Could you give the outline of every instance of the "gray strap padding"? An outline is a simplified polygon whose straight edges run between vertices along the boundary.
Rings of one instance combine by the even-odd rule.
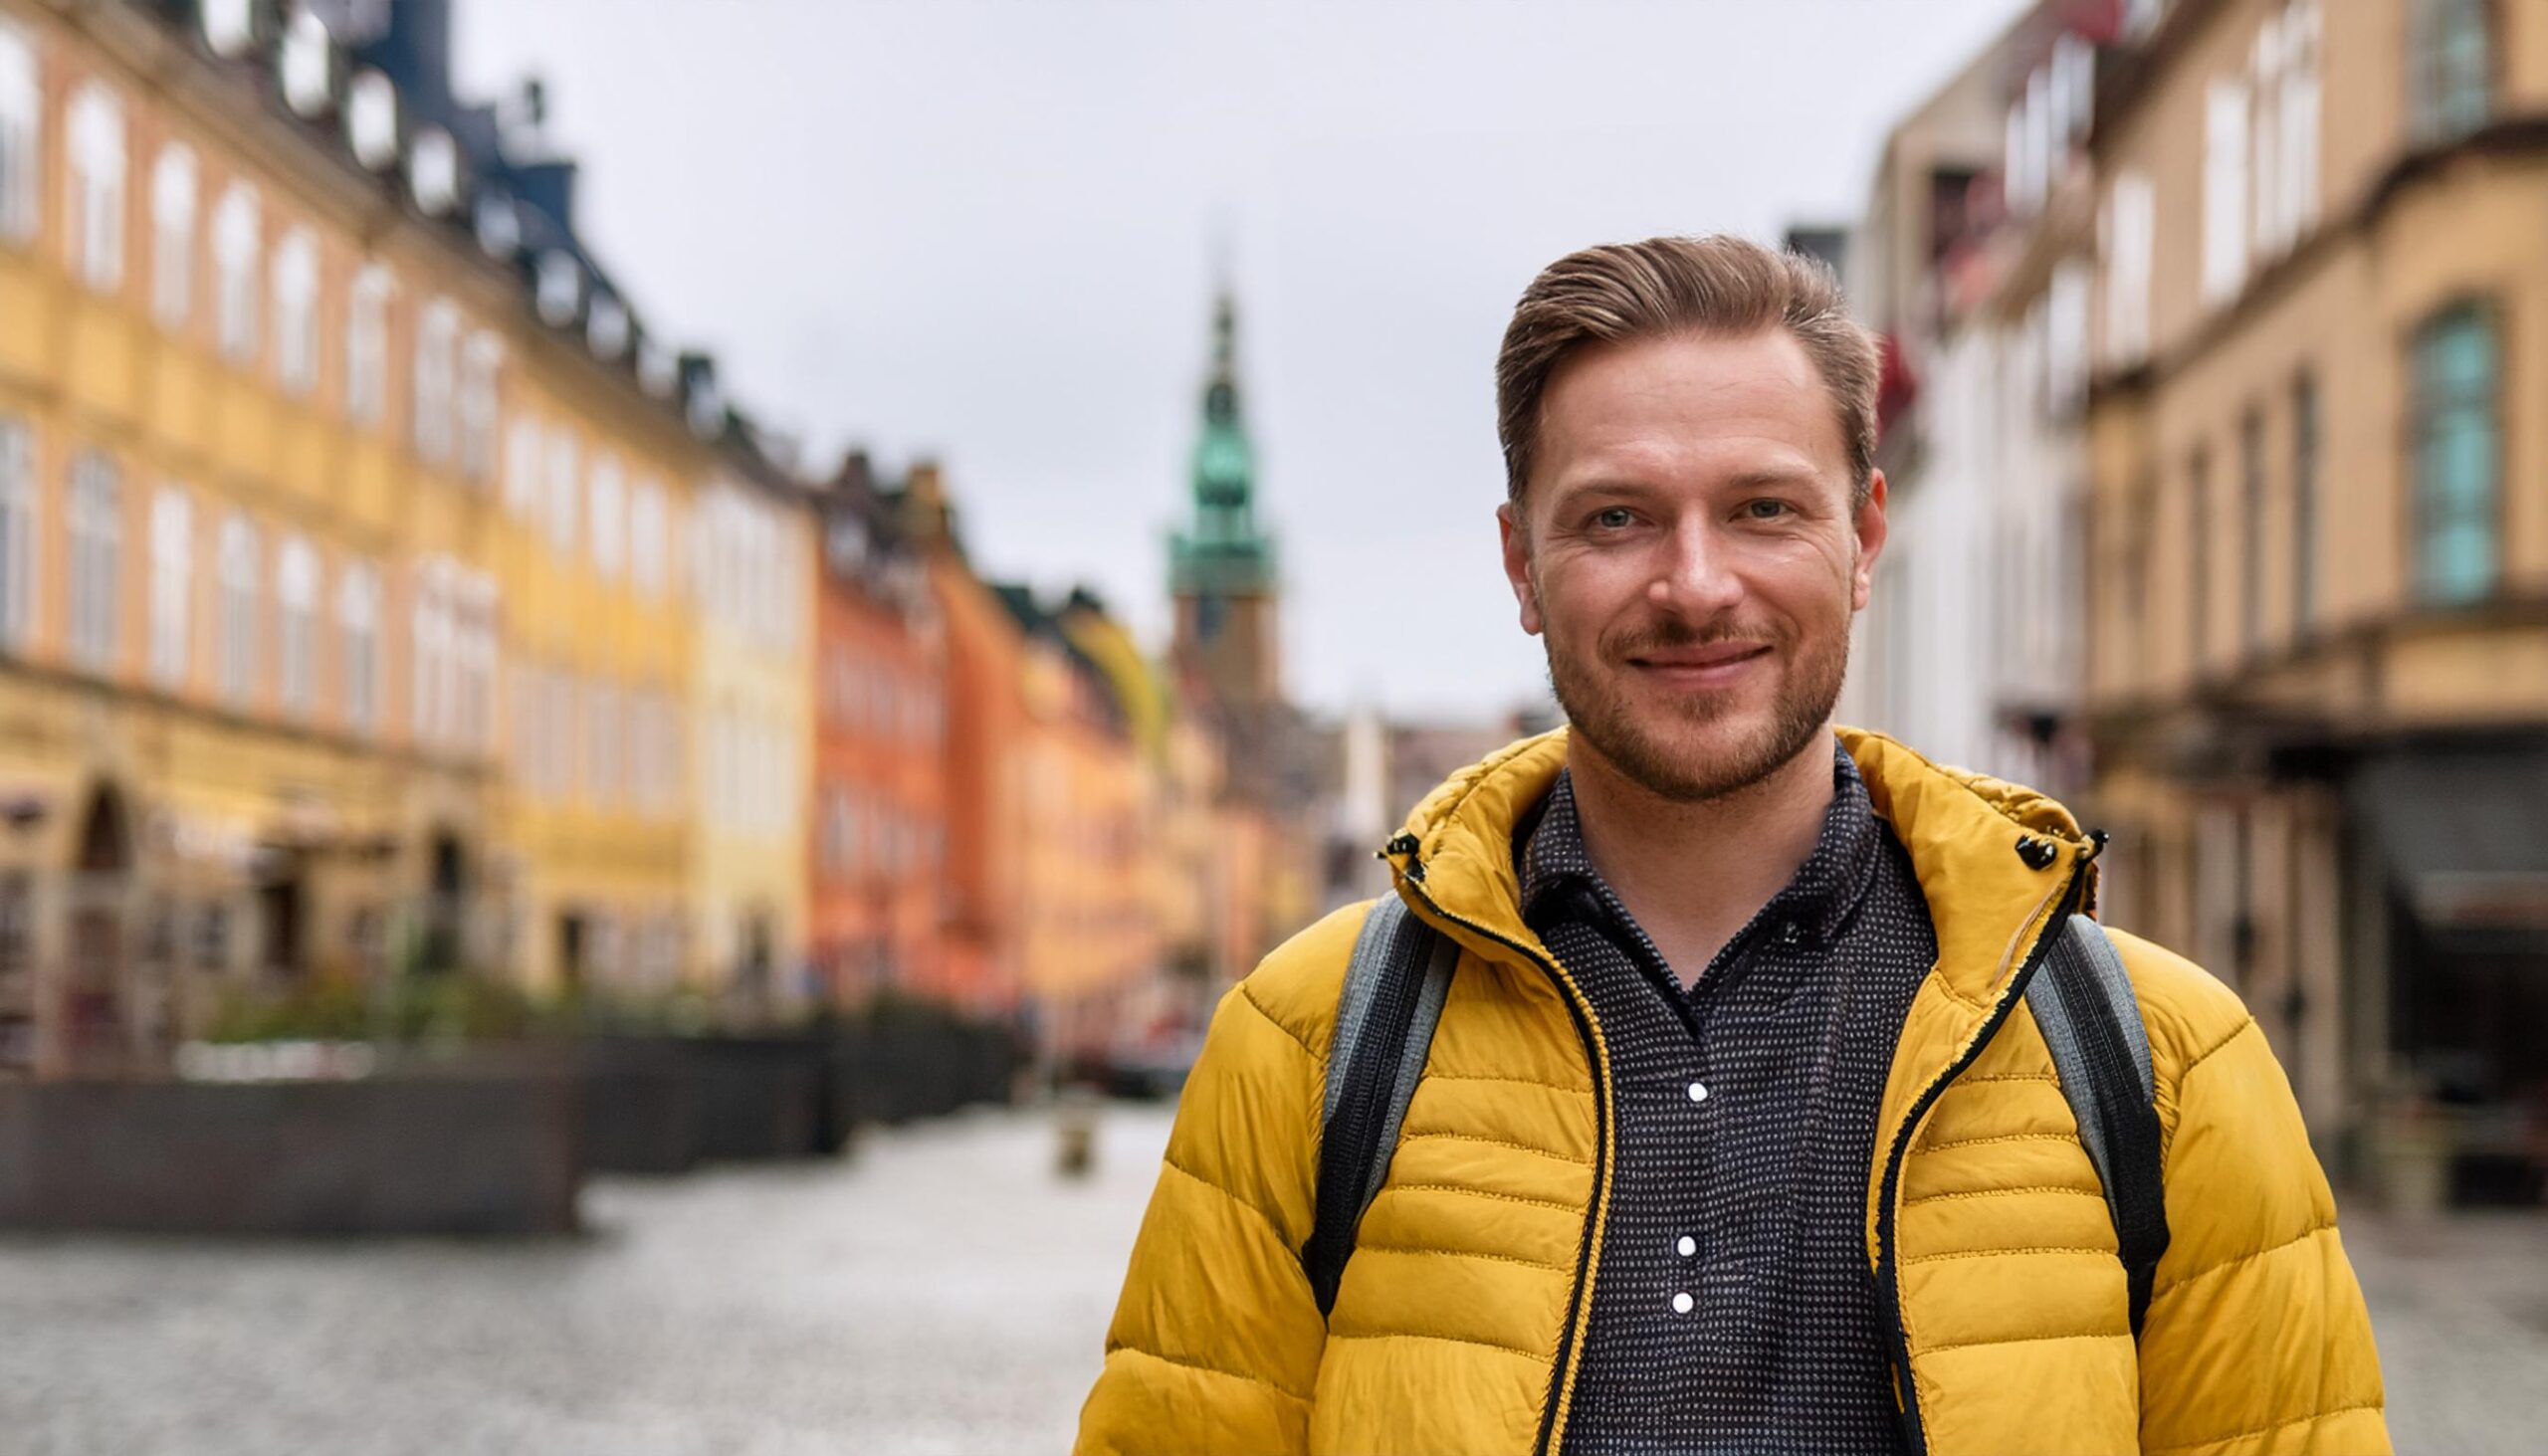
[[[1402,1129],[1404,1118],[1425,1065],[1459,954],[1458,946],[1446,936],[1428,933],[1422,937],[1428,953],[1421,983],[1391,1089],[1387,1112],[1361,1198],[1367,1208],[1380,1188]],[[1409,915],[1402,902],[1392,902],[1401,916]]]

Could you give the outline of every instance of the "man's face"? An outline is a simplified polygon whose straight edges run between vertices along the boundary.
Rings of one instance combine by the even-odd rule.
[[[1853,510],[1847,456],[1829,392],[1799,341],[1784,328],[1745,337],[1674,336],[1588,348],[1559,367],[1542,396],[1538,456],[1522,502],[1500,510],[1505,563],[1526,631],[1545,636],[1554,688],[1574,727],[1577,751],[1591,750],[1652,793],[1683,802],[1711,799],[1752,784],[1802,753],[1828,720],[1844,677],[1851,617],[1867,603],[1871,567],[1885,539],[1885,485],[1879,473],[1866,504]]]

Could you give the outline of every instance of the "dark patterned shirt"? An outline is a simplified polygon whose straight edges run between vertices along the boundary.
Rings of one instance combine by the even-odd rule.
[[[1893,1453],[1903,1449],[1888,1372],[1887,1336],[1861,1233],[1879,1101],[1903,1018],[1937,951],[1926,902],[1903,847],[1874,812],[1852,761],[1836,752],[1835,793],[1815,846],[1794,879],[1720,951],[1688,991],[1589,861],[1569,775],[1563,774],[1516,842],[1525,917],[1585,990],[1608,1047],[1617,1125],[1612,1194],[1564,1447],[1567,1456],[1630,1453]]]

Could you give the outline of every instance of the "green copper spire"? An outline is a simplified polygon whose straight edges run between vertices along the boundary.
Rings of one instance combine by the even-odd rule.
[[[1226,291],[1215,304],[1213,367],[1204,394],[1202,430],[1193,453],[1191,479],[1193,514],[1189,528],[1176,532],[1171,541],[1171,589],[1177,594],[1212,598],[1271,594],[1274,582],[1274,542],[1257,528],[1252,508],[1254,457],[1242,418],[1235,368],[1235,308]]]

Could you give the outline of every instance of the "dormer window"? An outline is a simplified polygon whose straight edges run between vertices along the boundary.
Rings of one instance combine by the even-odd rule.
[[[573,322],[581,307],[581,270],[572,256],[560,250],[551,250],[540,255],[536,272],[536,308],[541,319],[552,326],[563,327]]]
[[[626,308],[613,296],[596,293],[587,319],[587,342],[594,354],[604,361],[615,361],[623,355],[629,343],[631,321]]]
[[[669,398],[677,391],[679,383],[678,364],[673,354],[651,338],[641,337],[638,344],[638,373],[641,386],[646,392],[658,398]]]
[[[410,190],[420,209],[431,216],[447,216],[456,209],[459,201],[460,167],[458,147],[450,132],[437,127],[427,129],[417,136],[410,149],[408,165]]]
[[[285,101],[295,113],[309,119],[323,115],[332,104],[333,55],[330,40],[323,21],[306,7],[295,12],[287,24],[280,52],[280,80]]]
[[[475,230],[483,251],[498,259],[510,259],[519,248],[521,241],[520,220],[512,198],[500,192],[490,191],[481,194],[475,216]]]
[[[398,107],[395,87],[384,73],[368,68],[356,75],[348,86],[345,112],[347,141],[359,164],[372,171],[386,171],[398,158]]]
[[[713,375],[703,372],[693,379],[690,390],[687,411],[688,424],[699,439],[712,441],[723,436],[725,421],[725,405]]]
[[[201,26],[205,40],[215,54],[225,59],[240,59],[255,45],[255,0],[202,0],[200,11]]]

